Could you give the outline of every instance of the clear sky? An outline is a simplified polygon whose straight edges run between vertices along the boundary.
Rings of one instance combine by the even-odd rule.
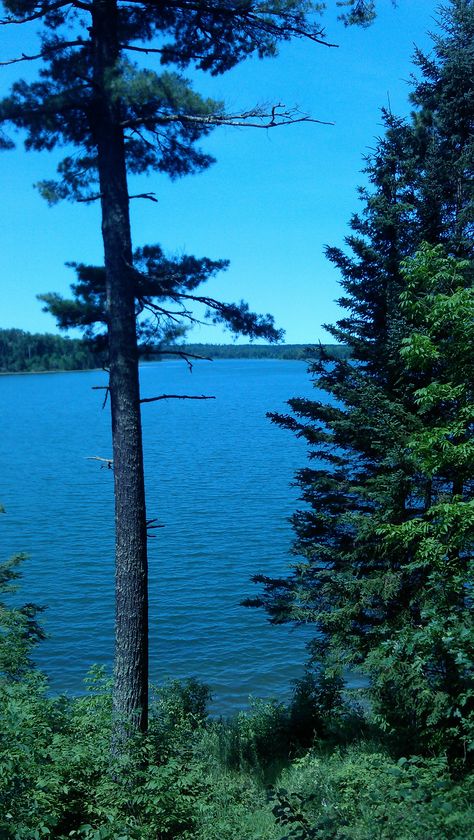
[[[357,185],[363,183],[362,160],[380,131],[380,108],[389,102],[394,114],[409,114],[408,94],[414,44],[429,50],[431,42],[426,33],[435,30],[437,2],[433,0],[399,0],[397,9],[387,0],[378,0],[379,18],[368,30],[346,29],[336,21],[335,3],[330,1],[326,21],[327,37],[339,44],[338,50],[300,41],[282,47],[278,58],[261,61],[251,59],[220,78],[196,75],[196,88],[202,93],[225,101],[230,112],[245,110],[257,104],[281,102],[288,106],[296,105],[315,118],[336,123],[332,126],[302,124],[268,130],[219,128],[203,144],[218,160],[207,172],[172,182],[160,173],[138,181],[130,192],[155,191],[159,202],[132,201],[132,229],[135,246],[159,242],[167,252],[231,259],[231,268],[207,285],[206,293],[230,301],[244,299],[258,312],[272,312],[288,343],[311,343],[328,337],[320,325],[337,319],[338,274],[324,257],[324,245],[342,245],[351,213],[358,209]],[[3,187],[0,232],[0,327],[57,332],[53,319],[42,311],[35,295],[50,290],[66,294],[75,274],[63,265],[68,261],[102,263],[99,207],[64,203],[50,209],[31,185],[36,181],[53,176],[58,157],[55,153],[26,153],[20,143],[15,151],[0,152],[0,176]],[[1,59],[29,50],[31,36],[21,27],[3,27],[0,33]],[[189,340],[221,343],[232,339],[218,327],[195,327]],[[0,95],[6,94],[12,80],[32,70],[22,64],[0,69]]]

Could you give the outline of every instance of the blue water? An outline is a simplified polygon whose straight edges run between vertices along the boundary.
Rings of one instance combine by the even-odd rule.
[[[298,490],[290,486],[295,470],[305,464],[305,444],[266,420],[266,411],[285,411],[289,397],[314,395],[304,363],[267,360],[198,362],[191,375],[183,362],[175,360],[141,366],[142,396],[164,393],[213,394],[215,401],[164,401],[143,406],[143,421],[148,515],[164,525],[150,542],[150,664],[152,681],[196,675],[211,686],[217,711],[226,713],[246,705],[249,696],[284,698],[293,679],[301,675],[308,632],[270,626],[263,612],[240,607],[240,599],[258,594],[250,579],[253,573],[279,574],[289,565],[292,534],[288,519],[297,506]],[[43,620],[50,638],[38,648],[37,662],[49,675],[53,690],[81,692],[83,679],[92,662],[111,666],[113,651],[113,475],[87,456],[111,457],[109,413],[101,408],[103,392],[91,389],[106,382],[102,372],[0,376],[0,500],[8,514],[0,519],[1,558],[25,551],[30,557],[24,564],[21,599],[48,606]]]

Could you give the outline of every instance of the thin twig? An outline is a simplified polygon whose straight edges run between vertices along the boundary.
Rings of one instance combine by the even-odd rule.
[[[105,409],[110,390],[110,386],[92,386],[92,390],[105,390],[105,395],[102,406],[102,409]]]
[[[39,60],[46,57],[51,53],[65,49],[78,46],[84,46],[84,40],[77,40],[75,41],[66,41],[60,44],[55,45],[51,45],[39,53],[32,55],[28,55],[23,53],[18,57],[4,61],[0,61],[0,66],[8,66],[16,63]]]
[[[128,196],[129,199],[136,199],[138,198],[147,199],[153,202],[158,203],[158,199],[155,197],[155,193],[151,192],[147,192],[149,193],[143,193],[139,194],[131,195]]]
[[[101,458],[103,457],[95,456],[87,456],[86,459],[89,460],[95,460],[103,463],[101,464],[101,468],[113,469],[113,459]]]
[[[186,351],[160,350],[156,350],[157,355],[171,355],[176,356],[181,358],[185,361],[188,367],[191,374],[193,370],[193,365],[190,359],[200,360],[204,360],[212,362],[213,358],[200,355],[184,352]]]
[[[103,195],[101,194],[97,194],[87,197],[77,197],[75,200],[79,203],[89,203],[97,201],[101,199],[102,199]]]

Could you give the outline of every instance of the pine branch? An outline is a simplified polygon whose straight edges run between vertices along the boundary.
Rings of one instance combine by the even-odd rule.
[[[39,10],[21,18],[16,18],[11,16],[0,20],[0,24],[1,26],[13,24],[22,24],[35,21],[42,18],[51,13],[67,6],[72,6],[90,12],[92,8],[92,4],[85,3],[80,0],[60,0],[59,2],[47,4],[43,4]]]
[[[200,18],[207,15],[215,19],[224,18],[233,19],[242,26],[248,25],[256,34],[260,32],[278,38],[285,37],[289,35],[304,38],[329,48],[338,48],[337,44],[328,42],[325,37],[325,31],[323,27],[308,23],[305,28],[298,16],[283,12],[277,3],[274,8],[261,5],[254,11],[247,6],[238,4],[234,7],[216,6],[209,3],[197,3],[185,0],[175,0],[175,2],[170,2],[170,6],[176,6],[181,11],[194,12]],[[127,0],[123,3],[119,0],[121,9],[129,5],[138,5],[146,7],[158,6],[159,2],[150,2],[150,0]],[[205,31],[201,25],[201,31]]]

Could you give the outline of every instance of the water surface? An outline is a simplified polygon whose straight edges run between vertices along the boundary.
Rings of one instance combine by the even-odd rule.
[[[194,675],[211,685],[217,711],[228,712],[245,705],[249,695],[283,697],[304,663],[304,632],[269,625],[263,612],[242,608],[239,601],[258,592],[249,579],[253,573],[279,574],[289,565],[292,536],[288,518],[297,506],[298,490],[290,486],[295,470],[305,464],[305,444],[268,422],[266,411],[285,411],[288,398],[314,394],[303,362],[267,360],[223,360],[196,364],[191,375],[181,360],[145,364],[141,369],[143,397],[167,393],[205,394],[217,397],[207,401],[163,401],[142,406],[148,515],[164,525],[150,542],[150,663],[152,680]],[[81,692],[83,677],[92,663],[111,665],[113,650],[113,475],[88,456],[111,457],[108,409],[100,409],[104,393],[91,387],[106,384],[103,372],[0,376],[0,461],[2,465],[1,501],[8,513],[0,521],[3,558],[20,551],[30,555],[23,568],[22,600],[47,605],[44,621],[50,638],[41,645],[36,659],[50,676],[53,689]]]

